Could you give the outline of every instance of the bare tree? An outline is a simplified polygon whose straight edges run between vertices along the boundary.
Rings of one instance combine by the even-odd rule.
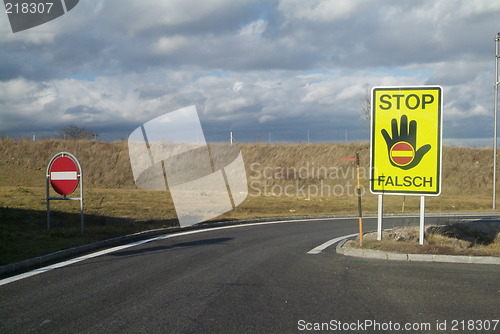
[[[89,129],[77,126],[72,124],[72,125],[65,126],[65,127],[60,130],[60,138],[76,140],[81,139],[94,139],[98,137],[98,134]]]
[[[367,88],[363,97],[361,105],[361,110],[363,118],[370,124],[371,120],[371,98],[369,89]]]

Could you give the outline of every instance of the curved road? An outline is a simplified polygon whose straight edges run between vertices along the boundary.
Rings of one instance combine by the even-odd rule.
[[[500,266],[483,265],[401,262],[354,258],[336,254],[333,246],[314,256],[306,253],[329,239],[357,232],[357,219],[340,219],[290,222],[217,229],[171,237],[134,246],[0,286],[0,333],[272,333],[315,332],[365,333],[378,332],[405,332],[394,330],[406,326],[417,330],[411,332],[452,333],[473,332],[459,329],[470,320],[499,320],[500,300]],[[384,228],[415,223],[419,218],[385,218]],[[365,219],[365,230],[375,230],[376,219]],[[441,224],[448,218],[426,218],[427,225],[436,219]]]

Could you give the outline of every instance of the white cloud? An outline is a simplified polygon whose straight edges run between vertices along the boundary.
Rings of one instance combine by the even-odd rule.
[[[155,44],[153,48],[157,53],[162,54],[169,54],[179,50],[180,49],[189,46],[192,42],[188,39],[182,36],[173,36],[171,37],[161,37]]]
[[[261,19],[258,20],[250,23],[250,24],[243,26],[240,30],[239,35],[245,37],[260,37],[266,30],[267,26],[267,22]]]
[[[263,115],[258,118],[259,123],[265,123],[276,119],[276,117],[269,115]]]
[[[240,81],[238,81],[234,83],[233,87],[233,91],[235,91],[236,92],[242,90],[244,86],[242,82]]]
[[[304,20],[314,22],[331,22],[340,19],[344,19],[354,14],[356,9],[362,4],[367,3],[359,0],[343,0],[339,1],[323,0],[311,0],[307,1],[299,0],[281,0],[279,4],[279,9],[289,23],[296,21]]]
[[[34,96],[38,89],[40,85],[36,83],[20,78],[5,82],[0,82],[0,99],[3,101],[14,101],[31,100]]]

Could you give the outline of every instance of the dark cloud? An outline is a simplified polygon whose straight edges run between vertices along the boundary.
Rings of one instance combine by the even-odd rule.
[[[444,87],[446,120],[450,136],[456,137],[468,128],[476,134],[464,133],[467,137],[486,135],[479,127],[459,126],[452,122],[459,119],[463,125],[478,117],[488,122],[492,102],[493,38],[497,31],[500,5],[492,1],[381,1],[219,0],[210,1],[180,0],[159,1],[108,0],[82,2],[66,15],[41,26],[15,34],[8,30],[0,32],[0,104],[6,111],[0,114],[0,132],[47,131],[67,122],[81,121],[84,125],[115,134],[117,129],[125,131],[163,113],[194,104],[208,125],[210,136],[222,139],[231,129],[247,140],[268,136],[269,132],[279,141],[305,137],[308,129],[316,133],[317,140],[343,140],[347,129],[349,139],[358,140],[366,138],[365,124],[360,120],[360,104],[367,87],[382,85],[407,85],[438,84]],[[7,26],[7,18],[0,15],[0,30]],[[40,120],[28,127],[26,120],[36,116]]]
[[[99,114],[102,112],[101,111],[97,109],[90,106],[82,105],[79,105],[69,108],[64,111],[64,114],[71,115],[77,115],[81,116],[94,114]]]

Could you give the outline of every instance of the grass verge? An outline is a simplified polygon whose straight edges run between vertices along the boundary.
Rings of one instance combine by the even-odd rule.
[[[384,231],[380,241],[376,240],[377,236],[376,232],[368,233],[363,236],[363,245],[359,246],[359,239],[355,240],[350,240],[345,243],[344,247],[358,248],[375,250],[405,254],[430,254],[453,255],[482,256],[493,256],[500,257],[500,222],[486,222],[492,227],[484,228],[484,221],[477,221],[468,223],[458,223],[447,226],[430,226],[426,228],[424,245],[419,244],[419,227],[406,227],[396,228],[390,231]],[[473,227],[477,225],[480,227]]]
[[[152,229],[170,227],[177,224],[177,220],[145,221],[95,215],[85,215],[85,232],[82,236],[80,229],[80,215],[76,213],[71,213],[56,211],[51,214],[51,231],[47,230],[46,219],[46,211],[4,208],[0,208],[0,265],[11,263],[69,248],[111,238],[135,233]]]

